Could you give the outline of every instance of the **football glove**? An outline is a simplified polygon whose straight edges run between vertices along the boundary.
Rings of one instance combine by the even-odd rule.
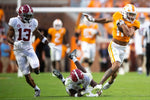
[[[82,14],[89,20],[87,21],[94,22],[95,20],[95,18],[94,18],[88,14],[84,13]]]
[[[22,40],[14,42],[14,46],[19,49],[21,49],[23,46],[23,42],[25,41]]]
[[[53,43],[48,43],[49,48],[54,48],[55,46],[55,44]]]
[[[60,50],[59,47],[58,49],[54,43],[48,43],[49,48],[52,49]]]

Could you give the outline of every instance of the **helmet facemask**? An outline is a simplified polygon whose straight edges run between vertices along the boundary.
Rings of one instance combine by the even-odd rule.
[[[138,18],[141,24],[143,24],[145,21],[145,15],[142,13],[141,12],[139,17],[140,18]]]
[[[134,21],[136,17],[136,13],[128,12],[127,13],[127,19],[132,22]]]
[[[56,30],[60,30],[61,29],[63,24],[61,20],[60,19],[56,19],[55,21],[54,19],[53,26]]]
[[[29,13],[31,14],[27,14],[25,12],[22,16],[22,20],[27,23],[29,23],[32,18],[33,18],[33,14]]]

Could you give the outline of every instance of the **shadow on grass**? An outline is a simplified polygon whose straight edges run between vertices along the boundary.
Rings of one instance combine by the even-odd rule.
[[[119,96],[113,95],[103,95],[100,97],[150,97],[150,95],[117,95]]]

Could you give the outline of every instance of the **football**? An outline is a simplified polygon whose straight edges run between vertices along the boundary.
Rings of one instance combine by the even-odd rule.
[[[121,26],[119,25],[117,25],[118,28],[120,32],[123,32],[123,30]]]

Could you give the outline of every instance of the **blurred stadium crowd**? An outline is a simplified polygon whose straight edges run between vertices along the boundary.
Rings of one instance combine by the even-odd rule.
[[[68,53],[74,49],[78,49],[79,59],[82,57],[82,53],[80,45],[79,38],[77,40],[75,32],[76,33],[77,33],[79,24],[83,23],[85,22],[80,20],[82,20],[82,14],[80,13],[36,13],[35,12],[34,17],[38,19],[39,23],[39,28],[42,33],[46,36],[48,36],[48,30],[49,28],[54,26],[53,24],[54,20],[58,18],[61,19],[63,27],[66,29],[65,35],[65,39],[63,41],[61,57],[60,63],[58,66],[62,68],[56,68],[63,72],[67,72],[73,69],[75,65],[67,58],[67,53]],[[8,44],[6,40],[6,36],[8,28],[8,22],[10,17],[14,17],[17,16],[16,9],[16,0],[11,0],[11,2],[9,2],[9,0],[2,1],[4,0],[0,0],[2,2],[0,5],[0,59],[0,73],[4,73],[9,72],[13,73],[18,71],[18,68],[16,62],[15,57],[13,53],[13,48]],[[27,3],[33,7],[41,7],[39,6],[45,7],[49,6],[50,7],[62,7],[66,6],[75,7],[122,7],[129,3],[133,4],[137,7],[150,7],[150,0],[41,0],[30,0],[26,1],[22,1],[22,5]],[[101,34],[101,36],[98,36],[96,40],[96,50],[95,59],[93,63],[90,68],[92,72],[106,71],[111,65],[110,64],[110,57],[109,59],[107,48],[109,40],[112,38],[112,31],[113,23],[110,23],[106,24],[98,24],[98,30]],[[51,60],[51,53],[50,55],[51,50],[49,50],[47,46],[43,45],[39,39],[35,37],[33,39],[33,46],[40,61],[40,68],[41,72],[51,72],[52,70],[55,66]],[[135,42],[133,37],[133,42],[131,42],[128,55],[125,61],[125,66],[128,66],[127,71],[137,71],[139,66],[135,58],[137,58],[135,47]],[[96,18],[100,18],[98,17],[105,18],[113,15],[111,14],[113,13],[102,13],[96,12],[98,13],[88,13],[91,15],[95,17]],[[144,18],[148,23],[150,20],[150,15],[149,13],[145,13],[141,14],[139,13],[137,14],[137,18],[138,20],[142,14],[142,18]],[[144,68],[145,66],[143,62],[142,72],[144,72]],[[85,66],[86,66],[86,63],[81,63]],[[120,74],[124,74],[124,72],[120,72]],[[122,71],[122,69],[119,70]]]

